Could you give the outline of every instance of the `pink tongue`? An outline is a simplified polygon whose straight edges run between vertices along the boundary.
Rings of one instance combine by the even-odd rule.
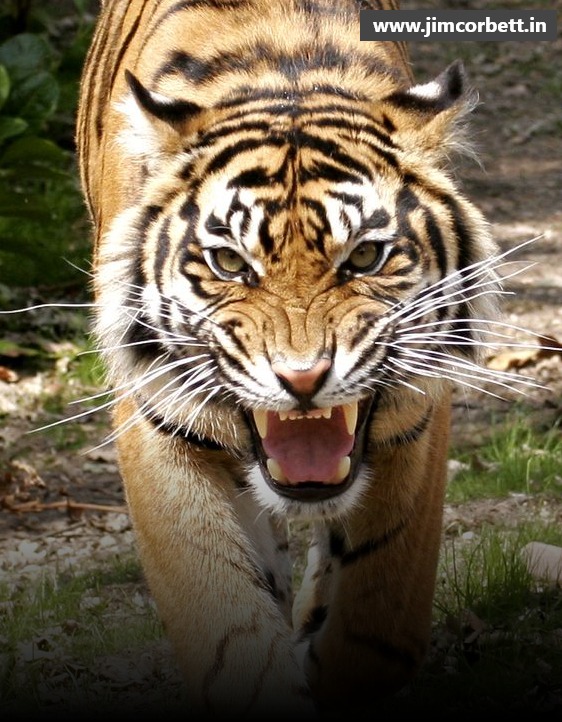
[[[266,438],[261,441],[267,456],[276,460],[290,483],[295,484],[308,481],[330,483],[337,471],[340,459],[350,453],[353,447],[355,437],[347,432],[343,410],[339,407],[333,407],[331,419],[301,419],[281,421],[276,413],[268,412],[268,432]]]

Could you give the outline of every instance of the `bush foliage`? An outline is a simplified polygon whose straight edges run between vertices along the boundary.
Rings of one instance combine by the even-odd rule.
[[[73,137],[80,71],[90,37],[93,15],[87,13],[86,2],[43,3],[38,0],[14,0],[0,12],[0,282],[9,285],[48,285],[73,283],[82,278],[75,266],[86,267],[89,253],[89,237],[86,216],[77,178]]]

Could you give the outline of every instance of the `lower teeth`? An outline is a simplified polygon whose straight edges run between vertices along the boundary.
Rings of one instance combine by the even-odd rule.
[[[287,479],[281,468],[279,464],[276,460],[272,458],[267,458],[267,466],[269,473],[273,479],[279,482],[286,482]]]

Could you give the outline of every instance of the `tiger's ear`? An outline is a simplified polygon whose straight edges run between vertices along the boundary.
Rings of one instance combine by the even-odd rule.
[[[182,124],[197,114],[201,111],[201,106],[186,100],[173,99],[161,94],[148,90],[129,70],[125,70],[125,77],[131,91],[139,106],[147,113],[153,117],[172,125]]]
[[[204,109],[200,106],[187,100],[171,98],[146,88],[132,72],[125,70],[125,76],[130,92],[118,105],[118,109],[126,118],[128,127],[119,137],[120,142],[130,156],[142,160],[150,159],[154,161],[164,156],[168,156],[184,150],[189,141],[196,131],[197,119],[201,117]]]
[[[461,61],[455,61],[433,80],[427,83],[415,85],[406,90],[396,92],[386,97],[383,102],[386,117],[394,127],[397,135],[406,137],[410,141],[407,145],[444,155],[446,151],[452,147],[464,146],[460,123],[477,102],[477,95],[466,92],[466,81],[464,68]]]

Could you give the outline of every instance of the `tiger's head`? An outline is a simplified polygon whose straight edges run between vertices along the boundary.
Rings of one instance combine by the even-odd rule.
[[[437,398],[443,383],[477,368],[479,323],[489,318],[496,281],[488,262],[494,251],[482,216],[459,192],[445,168],[458,120],[466,109],[462,66],[454,64],[432,82],[390,92],[376,101],[339,89],[316,87],[235,95],[208,109],[152,91],[128,73],[129,94],[119,107],[127,126],[117,138],[128,160],[126,172],[131,174],[130,197],[100,248],[98,335],[106,348],[115,387],[139,395],[141,408],[163,427],[234,450],[256,467],[248,478],[260,500],[272,510],[309,515],[339,513],[357,502],[369,477],[364,468],[371,414],[382,397],[406,404],[410,398]]]

